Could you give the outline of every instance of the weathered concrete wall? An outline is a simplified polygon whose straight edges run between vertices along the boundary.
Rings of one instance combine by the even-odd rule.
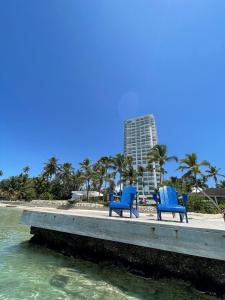
[[[102,216],[90,211],[86,211],[84,215],[79,215],[79,213],[67,211],[66,212],[34,211],[24,211],[22,216],[21,223],[40,228],[75,234],[90,237],[118,242],[150,248],[197,256],[208,258],[217,259],[225,261],[225,230],[205,227],[194,227],[188,224],[157,222],[146,220],[132,220],[124,218],[110,218],[106,216]]]
[[[133,245],[124,243],[115,242],[78,235],[39,228],[31,227],[31,233],[34,234],[30,242],[34,243],[44,245],[65,255],[87,259],[99,263],[108,263],[125,266],[130,271],[142,275],[152,277],[156,279],[160,277],[171,277],[178,278],[190,281],[196,288],[209,292],[213,292],[219,295],[225,294],[225,262],[216,260],[197,257],[143,247]]]

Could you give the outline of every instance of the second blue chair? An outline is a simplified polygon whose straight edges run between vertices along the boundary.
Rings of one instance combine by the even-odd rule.
[[[188,197],[186,194],[182,194],[183,203],[184,205],[183,206],[179,204],[178,199],[178,195],[175,188],[170,186],[165,186],[160,188],[159,187],[159,192],[153,194],[153,199],[156,201],[157,217],[158,220],[162,220],[161,214],[162,212],[166,212],[179,213],[180,217],[180,221],[183,222],[183,219],[185,215],[186,223],[188,223],[187,208],[187,203]]]

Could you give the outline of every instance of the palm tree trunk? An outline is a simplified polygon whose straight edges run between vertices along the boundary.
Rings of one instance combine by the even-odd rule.
[[[87,202],[89,199],[89,179],[87,182]]]
[[[119,189],[121,195],[122,186],[121,181],[121,173],[119,176]]]
[[[214,178],[216,188],[218,185],[218,181],[216,176]]]
[[[164,179],[164,175],[162,173],[161,178],[161,186],[163,183]]]
[[[162,185],[163,181],[163,176],[161,170],[160,172],[160,185]]]

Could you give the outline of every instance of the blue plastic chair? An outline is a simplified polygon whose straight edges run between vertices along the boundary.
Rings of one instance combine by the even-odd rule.
[[[110,193],[109,196],[109,202],[110,200],[109,207],[109,216],[112,216],[112,211],[113,211],[119,215],[121,218],[123,215],[123,211],[125,210],[129,210],[130,212],[130,218],[132,218],[132,213],[137,219],[139,216],[139,212],[136,201],[136,208],[133,208],[133,203],[134,199],[137,194],[137,191],[135,187],[131,186],[128,186],[123,189],[121,197],[113,194],[114,193]],[[116,198],[120,198],[120,201],[118,202],[114,201],[115,196]]]
[[[156,202],[157,214],[157,220],[162,220],[161,214],[162,212],[166,212],[179,213],[180,217],[180,222],[184,222],[183,221],[185,215],[186,223],[188,223],[187,208],[187,204],[188,198],[187,194],[182,194],[183,204],[185,205],[179,205],[178,199],[178,195],[175,188],[170,186],[165,186],[160,188],[159,187],[159,192],[153,194],[153,198]]]

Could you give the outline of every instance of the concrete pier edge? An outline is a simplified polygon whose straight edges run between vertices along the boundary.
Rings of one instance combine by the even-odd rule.
[[[24,210],[21,219],[21,223],[31,226],[31,232],[33,236],[30,242],[34,243],[44,245],[65,255],[87,259],[99,263],[103,261],[108,261],[116,265],[123,265],[130,271],[145,276],[149,276],[154,278],[163,277],[172,277],[189,281],[198,289],[219,295],[225,295],[225,231],[223,222],[217,222],[205,223],[192,221],[192,225],[173,222],[157,222],[144,215],[142,219],[115,218],[109,218],[105,212],[93,211],[62,211],[52,210],[34,209],[32,210]]]

